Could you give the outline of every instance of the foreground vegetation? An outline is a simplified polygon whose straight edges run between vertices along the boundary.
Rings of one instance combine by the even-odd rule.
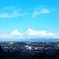
[[[39,53],[39,52],[35,54],[31,54],[29,55],[28,53],[16,52],[17,51],[12,52],[8,51],[9,52],[4,52],[1,47],[0,45],[0,59],[59,59],[59,49],[58,52],[54,53],[56,54],[46,54],[45,52],[41,53]]]

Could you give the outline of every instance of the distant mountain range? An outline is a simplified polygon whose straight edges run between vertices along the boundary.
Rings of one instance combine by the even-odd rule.
[[[59,38],[30,38],[28,39],[0,39],[0,41],[14,41],[25,42],[59,42]]]

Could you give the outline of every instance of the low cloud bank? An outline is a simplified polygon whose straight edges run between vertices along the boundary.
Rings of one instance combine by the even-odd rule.
[[[6,34],[0,34],[0,38],[4,38],[15,39],[22,39],[29,38],[27,39],[32,38],[59,38],[59,36],[57,34],[50,32],[46,31],[34,30],[33,30],[29,28],[28,30],[22,33],[17,30],[10,32],[12,33]]]

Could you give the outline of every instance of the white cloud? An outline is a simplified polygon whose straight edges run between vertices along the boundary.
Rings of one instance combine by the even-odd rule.
[[[10,13],[6,12],[4,13],[0,13],[0,18],[15,18],[20,16],[21,15],[17,12],[15,11],[17,10],[14,11]]]
[[[52,8],[48,9],[47,7],[41,6],[39,8],[35,8],[28,11],[28,9],[24,9],[26,10],[19,8],[18,8],[15,6],[11,6],[7,7],[1,9],[3,10],[0,10],[0,18],[11,18],[24,17],[28,16],[31,17],[29,16],[33,17],[43,14],[49,14],[56,11],[56,9]]]
[[[17,7],[13,5],[12,6],[8,6],[2,9],[3,10],[8,10],[15,9]]]
[[[17,8],[14,6],[10,6],[8,7],[2,8],[2,10],[0,10],[0,18],[14,18],[27,16],[29,13],[30,12],[24,12],[24,10]]]
[[[59,36],[56,34],[52,32],[45,31],[43,30],[44,31],[36,30],[28,29],[28,30],[22,33],[17,30],[10,32],[12,33],[6,34],[0,34],[0,38],[4,38],[15,39],[24,39],[27,38],[25,39],[29,38],[27,39],[32,38],[59,38]]]
[[[10,38],[10,35],[8,34],[0,34],[0,38]]]
[[[26,31],[26,34],[31,36],[38,37],[47,37],[47,38],[49,37],[54,38],[52,37],[56,37],[58,36],[54,33],[45,31],[40,31],[29,29]]]
[[[26,12],[26,13],[20,11],[14,10],[15,11],[9,12],[0,13],[0,18],[12,18],[23,17],[27,16],[31,13]]]
[[[17,30],[14,31],[9,34],[12,35],[24,35],[21,33]]]
[[[39,12],[43,14],[51,13],[50,10],[46,9],[43,9]]]
[[[39,13],[36,11],[35,10],[32,14],[32,17],[34,17],[38,15]]]
[[[8,17],[8,14],[0,14],[0,18]]]
[[[14,6],[10,6],[8,7],[7,7],[0,9],[0,18],[15,18],[20,16],[19,13],[18,9]]]
[[[0,34],[0,38],[4,38],[11,39],[17,39],[22,38],[23,34],[17,30],[13,31],[11,33],[7,34]]]
[[[52,12],[50,10],[46,8],[42,8],[42,9],[35,10],[32,14],[32,17],[34,17],[38,15],[44,14],[48,14]]]
[[[17,30],[13,31],[9,34],[0,34],[0,38],[4,38],[15,39],[22,39],[29,38],[27,39],[32,38],[59,38],[59,36],[56,34],[51,32],[45,31],[36,30],[28,29],[28,30],[22,33]]]

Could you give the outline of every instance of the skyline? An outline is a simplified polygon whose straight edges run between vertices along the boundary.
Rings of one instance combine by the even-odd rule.
[[[7,0],[3,1],[5,0],[0,0],[0,38],[13,38],[17,37],[15,38],[20,37],[18,38],[25,37],[45,37],[48,38],[46,37],[51,38],[53,37],[54,38],[59,38],[59,2],[58,4],[59,1],[57,0],[47,0],[49,1],[45,0],[21,0],[23,1],[19,0]]]

